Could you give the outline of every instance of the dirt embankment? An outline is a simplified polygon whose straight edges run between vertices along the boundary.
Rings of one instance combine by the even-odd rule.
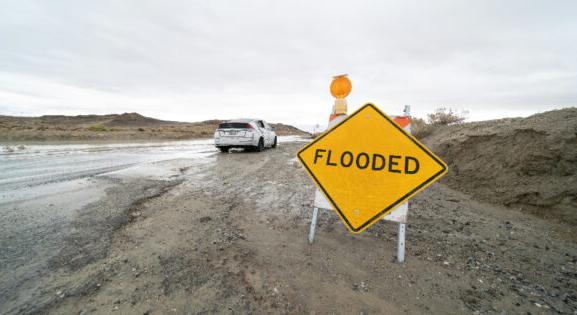
[[[0,141],[8,142],[27,141],[75,141],[98,140],[118,140],[122,141],[139,140],[174,140],[212,137],[217,127],[224,120],[210,120],[199,122],[183,122],[165,121],[143,116],[137,113],[123,113],[125,114],[68,116],[58,115],[49,115],[38,117],[28,117],[0,116]],[[278,123],[280,124],[270,124],[275,128],[278,135],[307,135],[307,133],[295,127]]]
[[[443,181],[453,188],[467,193],[478,199],[526,211],[545,218],[557,220],[572,224],[577,224],[577,107],[537,114],[527,118],[512,118],[440,127],[422,141],[435,151],[449,164],[450,170]]]

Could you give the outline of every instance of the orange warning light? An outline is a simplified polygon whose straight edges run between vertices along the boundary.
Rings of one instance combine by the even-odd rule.
[[[343,99],[350,94],[350,93],[352,89],[352,84],[350,80],[348,79],[347,74],[343,74],[343,75],[334,76],[333,80],[330,86],[330,91],[333,96],[338,99]]]

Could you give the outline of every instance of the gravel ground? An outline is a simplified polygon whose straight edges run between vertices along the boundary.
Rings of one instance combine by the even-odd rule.
[[[227,154],[215,154],[208,163],[198,164],[194,160],[178,159],[178,173],[141,191],[148,192],[125,207],[123,219],[105,216],[107,204],[125,192],[115,189],[107,190],[107,196],[98,202],[84,207],[85,211],[99,209],[100,220],[90,219],[76,228],[111,237],[91,239],[69,238],[60,258],[53,260],[43,286],[33,291],[34,300],[23,298],[0,307],[6,313],[42,313],[121,314],[258,313],[421,314],[425,313],[448,314],[533,314],[552,313],[577,314],[577,246],[570,236],[574,233],[570,226],[545,220],[528,214],[473,200],[470,196],[441,184],[435,184],[412,199],[407,236],[407,259],[405,265],[395,262],[397,225],[381,221],[361,235],[351,235],[332,211],[322,211],[315,245],[306,243],[315,186],[294,159],[300,143],[283,143],[278,148],[260,153],[235,152]],[[174,169],[174,161],[165,161],[158,165]],[[104,244],[101,251],[91,250],[92,244]]]

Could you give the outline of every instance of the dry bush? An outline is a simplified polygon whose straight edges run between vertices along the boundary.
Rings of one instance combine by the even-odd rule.
[[[435,110],[435,112],[427,115],[427,122],[423,119],[418,118],[414,117],[411,120],[411,127],[412,133],[416,138],[420,139],[424,138],[433,133],[437,126],[445,125],[458,124],[463,122],[466,118],[466,112],[458,112],[454,110],[449,108],[442,107]]]
[[[463,122],[466,118],[466,112],[457,113],[457,112],[450,108],[440,107],[435,110],[435,112],[427,115],[428,123],[431,125],[443,125],[458,124]]]
[[[411,134],[416,137],[416,138],[421,139],[431,134],[433,130],[434,127],[431,125],[426,123],[425,120],[419,118],[413,117],[411,120]]]

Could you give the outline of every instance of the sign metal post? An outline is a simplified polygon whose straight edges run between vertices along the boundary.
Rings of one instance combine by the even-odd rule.
[[[405,259],[405,239],[406,227],[404,222],[399,222],[398,240],[397,249],[397,259],[399,263],[403,263]],[[404,112],[404,116],[410,118],[410,105],[405,105]],[[406,128],[409,133],[411,133],[411,124],[409,124]],[[407,215],[408,213],[408,201],[407,203]]]
[[[315,232],[317,221],[319,208],[315,207],[313,207],[313,213],[311,221],[309,234],[308,241],[309,239],[309,244],[313,244],[314,240]]]
[[[399,223],[398,239],[397,254],[397,259],[399,263],[403,263],[405,259],[405,232],[406,228],[405,223]]]

